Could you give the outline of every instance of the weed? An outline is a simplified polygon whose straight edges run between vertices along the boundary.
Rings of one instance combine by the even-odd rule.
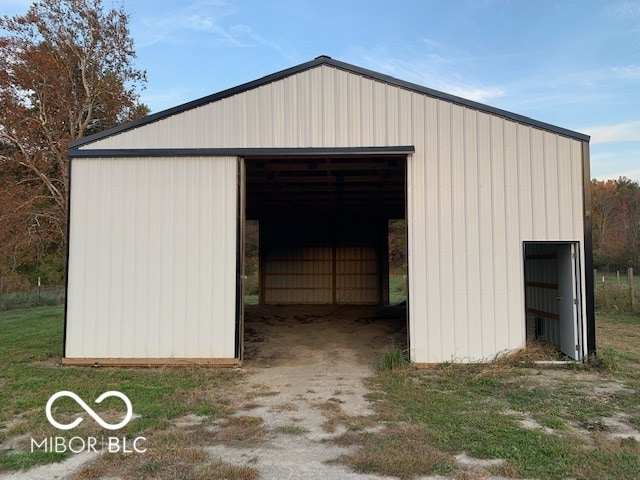
[[[596,369],[606,371],[615,371],[619,369],[619,357],[617,353],[613,348],[604,346],[600,348],[597,353],[590,356],[588,360],[588,365]]]
[[[387,349],[377,363],[377,368],[382,371],[389,370],[393,370],[406,367],[409,363],[407,356],[405,351],[398,347],[397,347]]]

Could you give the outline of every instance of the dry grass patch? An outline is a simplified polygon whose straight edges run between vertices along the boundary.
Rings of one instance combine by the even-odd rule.
[[[245,400],[250,403],[253,403],[254,400],[258,398],[263,397],[275,396],[280,394],[280,392],[272,390],[269,386],[260,384],[255,384],[251,386],[251,391],[245,395]]]
[[[96,461],[78,471],[74,476],[74,480],[86,480],[105,477],[128,478],[139,478],[163,480],[207,478],[199,475],[209,461],[209,456],[204,450],[197,448],[183,448],[149,447],[145,453],[137,454],[104,454]]]
[[[268,432],[263,425],[263,419],[259,417],[247,416],[232,416],[225,419],[224,424],[212,431],[212,443],[221,444],[232,447],[255,447],[263,444],[268,438]]]
[[[293,403],[289,402],[289,403],[280,404],[275,406],[272,406],[270,410],[276,412],[289,412],[298,411],[298,406]]]
[[[250,467],[234,465],[226,462],[217,462],[206,467],[202,473],[202,477],[197,477],[196,480],[224,479],[227,480],[258,480],[260,477],[259,472],[255,469]]]
[[[351,431],[332,441],[341,445],[354,446],[361,446],[355,452],[341,457],[339,461],[358,472],[369,473],[398,477],[402,479],[408,479],[431,473],[444,474],[452,473],[455,469],[454,460],[452,456],[433,447],[426,432],[420,426],[398,423],[376,434],[366,433],[355,434]]]
[[[289,424],[276,427],[275,431],[282,434],[291,435],[303,435],[309,432],[307,428],[294,424]]]
[[[327,401],[314,405],[322,411],[323,415],[327,418],[326,422],[322,425],[323,430],[328,433],[333,433],[339,425],[343,425],[348,431],[359,431],[375,425],[375,422],[372,418],[364,416],[353,416],[346,413],[343,409],[341,405],[343,401],[332,396]]]
[[[498,357],[494,363],[495,368],[509,366],[520,367],[523,365],[532,365],[536,362],[541,361],[553,361],[566,359],[557,346],[542,340],[531,340],[527,342],[526,348],[521,349],[504,356]]]

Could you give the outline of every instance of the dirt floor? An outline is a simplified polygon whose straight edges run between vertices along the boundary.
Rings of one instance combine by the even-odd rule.
[[[252,305],[245,307],[245,349],[244,354],[245,366],[249,368],[283,366],[293,367],[308,366],[310,370],[323,371],[332,365],[351,364],[372,366],[375,361],[388,347],[406,345],[406,315],[404,306],[265,306]]]

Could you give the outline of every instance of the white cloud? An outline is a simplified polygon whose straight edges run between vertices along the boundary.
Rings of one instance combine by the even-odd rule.
[[[616,16],[624,18],[633,18],[640,17],[640,3],[633,1],[623,1],[612,5],[612,11]]]
[[[640,121],[633,121],[631,122],[627,122],[609,125],[598,126],[584,129],[585,132],[591,135],[591,144],[618,142],[633,142],[640,141]]]
[[[636,80],[640,80],[640,65],[628,65],[623,67],[615,67],[612,69],[613,73],[617,76],[621,78]]]
[[[144,16],[140,14],[139,20],[141,27],[133,29],[138,45],[148,47],[160,41],[176,44],[182,44],[196,42],[202,45],[202,39],[197,35],[210,35],[209,40],[234,46],[242,46],[232,33],[222,25],[225,18],[231,16],[236,10],[220,0],[188,2],[175,9],[159,15],[154,13]]]
[[[505,89],[498,87],[477,87],[461,85],[444,85],[441,89],[447,93],[477,102],[485,103],[493,99],[505,96],[506,94]]]
[[[384,48],[379,48],[372,51],[358,51],[356,55],[360,58],[353,63],[365,66],[373,70],[393,76],[400,79],[470,100],[484,103],[508,94],[503,86],[475,84],[464,81],[453,66],[454,62],[450,59],[437,53],[426,53],[403,58],[393,54],[388,54]]]
[[[232,24],[232,19],[237,10],[234,6],[222,1],[206,1],[188,2],[179,8],[163,15],[150,15],[140,19],[142,28],[135,29],[137,45],[141,48],[148,47],[162,41],[173,45],[197,44],[200,48],[208,46],[253,47],[259,45],[267,46],[283,53],[282,48],[276,43],[262,36],[250,26],[242,24]]]

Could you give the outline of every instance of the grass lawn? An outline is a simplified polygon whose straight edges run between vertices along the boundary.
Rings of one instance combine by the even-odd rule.
[[[99,395],[108,390],[117,390],[126,394],[132,402],[134,414],[138,416],[115,435],[131,437],[146,436],[147,455],[128,456],[136,461],[116,462],[105,470],[111,474],[130,478],[149,468],[157,473],[156,478],[172,478],[172,474],[162,475],[163,468],[172,469],[181,457],[191,463],[184,467],[188,478],[207,478],[208,473],[220,471],[221,465],[207,465],[207,455],[198,451],[198,441],[177,436],[171,430],[172,420],[190,414],[206,416],[208,423],[233,411],[227,392],[234,387],[239,372],[226,369],[188,368],[116,368],[64,367],[59,364],[62,353],[63,321],[62,307],[38,307],[0,312],[0,471],[22,469],[38,464],[60,461],[70,454],[45,453],[40,449],[31,454],[30,437],[38,441],[51,436],[109,437],[115,433],[103,429],[81,410],[72,399],[62,398],[55,402],[54,415],[59,421],[71,422],[79,412],[86,418],[78,427],[68,431],[55,430],[48,422],[45,415],[45,406],[49,397],[57,391],[68,390],[76,393],[102,416],[113,415],[112,424],[122,419],[122,401],[116,398],[107,399],[98,406],[93,402]]]
[[[381,372],[370,381],[379,419],[389,422],[383,431],[376,433],[350,431],[338,441],[363,448],[341,460],[358,471],[408,478],[428,474],[460,475],[464,478],[482,478],[461,470],[457,456],[463,453],[471,458],[500,461],[485,464],[482,471],[486,474],[515,478],[564,479],[640,479],[640,444],[636,439],[625,437],[625,428],[637,436],[640,428],[640,318],[629,316],[600,316],[598,320],[599,366],[571,366],[563,368],[542,368],[531,364],[523,366],[518,357],[488,365],[463,365],[443,364],[423,371],[410,366]]]
[[[378,414],[364,423],[362,417],[338,419],[350,428],[334,442],[359,448],[337,460],[355,470],[406,478],[435,474],[459,478],[483,478],[489,474],[512,478],[566,479],[640,479],[640,443],[629,436],[640,431],[640,317],[603,315],[598,318],[599,359],[591,365],[545,368],[524,362],[527,356],[519,356],[488,365],[460,365],[444,364],[428,369],[418,369],[401,361],[389,363],[397,368],[379,371],[369,382],[370,398]],[[70,433],[53,429],[46,419],[44,408],[49,397],[59,390],[72,390],[114,424],[122,418],[121,400],[110,398],[97,407],[92,401],[107,390],[120,390],[130,398],[136,418],[116,434],[129,437],[146,436],[146,455],[108,454],[79,472],[75,478],[84,479],[106,477],[137,478],[212,478],[257,479],[257,470],[219,462],[213,464],[203,448],[216,440],[208,428],[243,402],[238,370],[199,368],[81,368],[60,366],[63,328],[62,307],[41,307],[0,312],[0,471],[16,470],[64,459],[66,454],[30,452],[30,438],[113,435],[88,418]],[[261,433],[261,424],[251,417],[231,417],[229,442]],[[82,411],[71,399],[59,399],[53,412],[59,421],[71,421]],[[487,461],[480,467],[463,467],[459,455]],[[176,427],[176,421],[187,422],[195,415],[200,421],[192,427]],[[281,433],[305,434],[294,424]],[[380,422],[381,430],[365,430],[371,421]]]
[[[390,304],[395,305],[407,300],[407,293],[406,280],[405,275],[393,275],[393,274],[389,276],[389,286]]]

